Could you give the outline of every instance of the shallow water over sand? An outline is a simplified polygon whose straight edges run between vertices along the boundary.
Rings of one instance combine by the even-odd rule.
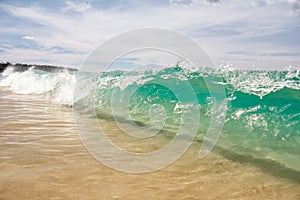
[[[72,110],[58,105],[50,104],[43,99],[35,96],[13,94],[7,89],[0,86],[0,199],[89,199],[206,199],[300,199],[300,185],[299,174],[295,172],[282,172],[278,169],[272,169],[262,163],[258,164],[254,161],[249,161],[245,158],[230,156],[218,148],[204,159],[198,160],[199,144],[193,144],[189,150],[178,160],[166,168],[155,172],[143,174],[130,174],[116,171],[105,166],[92,157],[83,146],[75,129]],[[125,148],[135,151],[152,151],[168,142],[166,138],[157,137],[150,141],[152,145],[143,146],[136,141],[132,143],[130,138],[123,135],[112,121],[100,121],[114,141]]]

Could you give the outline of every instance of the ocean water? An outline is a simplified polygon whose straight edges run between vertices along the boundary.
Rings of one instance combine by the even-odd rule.
[[[151,146],[135,148],[135,142],[117,135],[115,143],[136,152],[151,151],[163,146],[176,135],[182,124],[181,116],[188,111],[199,113],[199,121],[195,122],[191,117],[190,126],[197,125],[196,135],[191,150],[194,153],[183,156],[184,164],[175,164],[174,174],[188,173],[187,169],[194,173],[185,176],[191,179],[205,170],[205,165],[209,170],[201,177],[212,176],[212,180],[205,180],[211,183],[211,188],[208,190],[212,196],[214,186],[221,187],[209,181],[226,180],[236,186],[248,182],[252,186],[256,184],[260,191],[263,186],[276,188],[271,192],[273,198],[282,199],[286,197],[278,191],[286,187],[288,193],[293,195],[287,199],[299,199],[300,168],[300,69],[290,67],[284,71],[241,71],[228,68],[193,70],[178,66],[161,69],[152,69],[141,71],[110,71],[105,73],[77,72],[62,71],[49,73],[32,68],[24,72],[15,72],[10,68],[6,69],[1,75],[0,87],[4,90],[2,98],[7,95],[22,101],[21,98],[36,98],[38,102],[47,102],[48,107],[67,109],[67,113],[78,112],[83,115],[93,113],[102,123],[109,134],[119,132],[116,121],[126,124],[132,124],[145,127],[149,124],[160,124],[164,122],[157,135],[150,143],[156,142],[161,143],[156,147]],[[210,125],[212,116],[222,116],[224,120],[221,134],[212,152],[202,161],[197,157]],[[226,95],[219,107],[215,108],[212,106],[215,100],[207,86],[207,80],[212,80],[212,88],[223,87]],[[241,179],[228,179],[238,173]],[[242,192],[238,194],[234,193],[236,198],[246,195]],[[252,196],[259,198],[262,193],[258,192]],[[231,198],[230,193],[227,189],[225,197]],[[122,112],[128,111],[130,120]],[[201,169],[194,166],[196,162],[201,165]],[[249,192],[248,187],[244,185],[244,190]],[[253,182],[253,177],[260,177]],[[231,161],[227,166],[223,164]],[[218,164],[223,163],[220,169]],[[3,134],[6,129],[2,127]],[[72,111],[72,107],[78,109]],[[228,169],[228,175],[224,170]],[[178,180],[174,180],[176,186]],[[294,184],[291,188],[288,184]],[[210,166],[209,162],[215,163]],[[272,185],[272,181],[276,186]]]

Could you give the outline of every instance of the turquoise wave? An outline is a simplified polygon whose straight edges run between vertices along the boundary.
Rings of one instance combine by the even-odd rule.
[[[223,149],[219,152],[230,152],[237,157],[241,155],[256,159],[270,161],[272,165],[277,164],[300,172],[300,154],[299,150],[300,140],[300,80],[299,71],[274,71],[270,72],[254,71],[233,71],[211,70],[207,69],[201,72],[194,72],[177,67],[157,71],[135,72],[113,71],[95,76],[95,89],[92,96],[84,98],[76,103],[84,105],[91,105],[96,111],[98,117],[114,120],[113,116],[119,113],[112,113],[112,99],[124,96],[130,96],[128,108],[132,120],[142,126],[148,124],[151,119],[149,111],[153,105],[162,105],[166,114],[166,123],[164,129],[175,134],[179,128],[185,105],[192,101],[189,97],[196,95],[197,99],[197,104],[190,105],[189,109],[197,109],[200,113],[200,122],[197,134],[196,141],[202,143],[210,123],[212,99],[205,80],[218,80],[213,83],[216,87],[221,86],[225,87],[227,107],[224,127],[216,149]],[[185,98],[180,100],[172,90],[172,86],[176,87]],[[187,83],[192,87],[194,94],[190,94],[190,90],[184,90]],[[167,133],[167,137],[175,136]]]
[[[300,172],[300,69],[293,69],[282,71],[243,71],[223,69],[204,69],[200,71],[194,71],[177,66],[158,70],[134,71],[110,71],[105,73],[77,72],[62,71],[53,73],[44,72],[34,69],[24,72],[13,72],[6,74],[0,85],[10,87],[15,93],[44,95],[48,99],[56,103],[72,105],[76,104],[84,112],[94,111],[98,117],[113,121],[118,113],[124,105],[130,116],[130,120],[141,126],[146,126],[151,120],[151,113],[154,109],[155,113],[161,113],[165,120],[164,130],[168,133],[165,137],[173,137],[180,126],[182,115],[189,110],[197,110],[200,114],[200,120],[196,140],[199,144],[203,141],[208,129],[213,111],[212,106],[214,101],[207,86],[207,80],[212,81],[213,88],[224,87],[226,96],[224,100],[228,105],[220,110],[226,114],[223,131],[214,151],[230,153],[238,157],[242,155],[257,160],[271,161],[281,166]],[[113,99],[127,99],[127,102],[115,105]],[[197,101],[192,101],[195,96]],[[123,118],[124,122],[129,119]]]
[[[246,84],[241,82],[237,83],[230,80],[225,76],[221,74],[217,74],[222,82],[213,84],[225,86],[228,105],[226,113],[226,120],[224,132],[228,129],[233,129],[229,132],[243,131],[243,134],[251,134],[251,137],[257,136],[258,137],[281,141],[298,141],[300,134],[300,84],[299,73],[292,77],[288,74],[294,72],[257,72],[249,71],[235,72],[235,78],[241,74],[249,80],[242,79]],[[124,95],[130,95],[129,110],[133,118],[144,123],[149,119],[148,112],[152,104],[158,105],[162,105],[165,109],[170,121],[173,126],[180,113],[175,106],[189,102],[192,95],[187,92],[183,86],[187,83],[192,87],[197,99],[197,105],[194,105],[195,109],[199,109],[203,120],[204,128],[206,120],[208,122],[211,97],[205,81],[202,77],[209,76],[213,77],[209,80],[214,80],[215,72],[188,72],[183,69],[178,67],[165,69],[158,72],[130,72],[114,71],[103,74],[96,77],[94,82],[98,82],[93,98],[96,108],[101,116],[112,116],[111,109],[111,101],[113,93],[121,93]],[[168,88],[161,84],[169,86],[175,84],[185,98],[185,102],[179,101],[175,94]],[[250,78],[260,76],[262,79],[262,73],[269,82],[266,85],[261,78],[258,86],[254,84]],[[139,87],[132,94],[132,86]]]

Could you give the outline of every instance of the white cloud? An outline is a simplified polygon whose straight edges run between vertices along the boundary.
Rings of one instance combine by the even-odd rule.
[[[66,10],[70,10],[78,12],[83,12],[89,9],[90,9],[90,4],[86,2],[80,3],[76,3],[69,0],[67,0],[66,3],[67,5]]]
[[[9,61],[14,63],[18,63],[22,62],[32,64],[50,64],[60,66],[68,66],[79,67],[80,62],[85,58],[85,55],[68,53],[58,53],[54,50],[44,50],[46,49],[38,50],[26,49],[10,48],[12,49],[7,49],[5,53],[4,54],[0,54],[0,60],[5,61]]]
[[[89,52],[96,47],[96,45],[113,36],[122,32],[138,28],[149,27],[166,28],[180,31],[190,36],[206,49],[208,53],[216,63],[225,62],[236,63],[241,66],[248,66],[253,64],[260,65],[277,65],[278,67],[289,64],[289,56],[274,57],[269,55],[275,52],[279,54],[282,52],[292,52],[297,49],[280,46],[276,42],[272,43],[265,41],[252,42],[257,38],[270,37],[275,34],[280,34],[292,27],[297,26],[298,18],[290,15],[288,10],[282,8],[290,3],[286,1],[282,2],[268,1],[268,6],[253,6],[242,1],[227,0],[220,3],[215,2],[212,6],[204,1],[193,1],[194,5],[189,7],[171,6],[152,6],[124,9],[119,9],[115,7],[108,9],[101,9],[93,7],[87,3],[76,4],[70,1],[66,1],[67,5],[64,9],[75,11],[74,13],[66,12],[58,9],[56,12],[50,11],[43,7],[19,7],[8,5],[1,6],[9,15],[30,21],[27,28],[30,29],[30,35],[24,36],[23,39],[34,39],[41,49],[31,51],[14,48],[6,51],[0,55],[5,60],[13,60],[20,59],[19,54],[27,55],[21,58],[34,60],[44,57],[52,62],[59,63],[80,64]],[[0,30],[0,34],[8,34],[17,33],[23,35],[25,30],[17,27]],[[239,55],[227,54],[227,52],[253,52],[252,54],[246,55]],[[55,51],[56,46],[67,52],[59,52]],[[299,62],[299,58],[293,58],[295,62]],[[37,23],[38,27],[34,27]]]
[[[25,35],[27,36],[22,36],[22,39],[28,40],[32,40],[36,39],[32,36],[31,36]]]

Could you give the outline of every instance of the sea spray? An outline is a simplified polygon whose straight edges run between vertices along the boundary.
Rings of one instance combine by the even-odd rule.
[[[51,73],[39,70],[35,70],[33,66],[29,70],[22,72],[13,72],[13,68],[7,68],[2,74],[5,78],[0,82],[0,86],[5,86],[9,87],[11,91],[20,94],[28,94],[43,95],[49,99],[52,102],[60,104],[72,105],[73,92],[73,88],[75,83],[75,75],[70,73],[66,69],[65,71],[55,72]]]

